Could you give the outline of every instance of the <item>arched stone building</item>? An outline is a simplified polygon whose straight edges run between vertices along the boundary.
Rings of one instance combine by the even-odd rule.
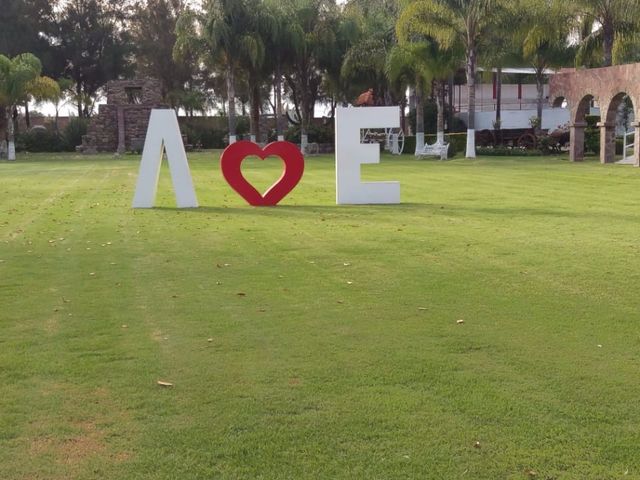
[[[601,121],[597,124],[600,129],[600,159],[602,163],[611,163],[615,161],[615,124],[618,108],[626,95],[631,99],[636,121],[631,125],[635,128],[634,160],[635,166],[640,166],[640,113],[638,100],[640,99],[640,63],[593,69],[564,69],[550,79],[549,99],[553,106],[560,106],[566,99],[570,113],[570,133],[571,137],[570,156],[571,161],[580,161],[584,159],[585,117],[588,113],[592,100],[596,101],[600,107]]]

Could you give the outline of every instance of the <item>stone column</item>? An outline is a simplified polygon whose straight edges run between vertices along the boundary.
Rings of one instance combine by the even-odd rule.
[[[126,152],[125,138],[125,122],[124,107],[118,107],[117,112],[118,136],[118,142],[117,153],[121,155]]]
[[[633,155],[634,161],[634,167],[640,167],[640,122],[635,122],[630,125],[634,128],[634,151]]]
[[[615,163],[615,123],[600,122],[596,125],[600,128],[600,159],[601,163]]]
[[[587,125],[585,122],[574,122],[570,127],[570,162],[578,162],[583,161],[584,157],[584,149],[585,133],[585,129]]]

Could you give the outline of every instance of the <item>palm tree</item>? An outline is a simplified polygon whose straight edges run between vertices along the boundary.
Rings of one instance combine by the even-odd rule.
[[[388,59],[387,70],[393,79],[399,72],[408,68],[414,71],[415,78],[416,106],[416,153],[423,150],[424,144],[424,127],[423,96],[429,89],[433,85],[437,109],[437,143],[444,144],[444,119],[445,111],[444,98],[445,86],[450,76],[463,61],[463,52],[459,49],[454,48],[447,50],[442,49],[435,40],[428,38],[418,39],[414,37],[405,37],[399,32],[399,44],[392,52]]]
[[[235,97],[236,75],[239,69],[243,69],[250,65],[257,68],[264,57],[264,48],[256,28],[256,12],[261,4],[256,0],[205,0],[202,11],[186,10],[179,18],[176,26],[177,38],[173,55],[178,57],[192,51],[198,52],[205,63],[222,65],[225,69],[228,107],[229,143],[236,142],[236,114]]]
[[[640,8],[640,0],[577,0],[572,6],[575,14],[577,10],[577,19],[583,24],[581,29],[583,33],[577,58],[577,62],[582,64],[597,51],[602,51],[602,66],[607,67],[613,64],[616,51],[627,41],[632,41],[634,36],[640,31],[640,24],[637,19],[637,15]]]
[[[339,19],[338,10],[334,0],[286,0],[284,3],[291,13],[291,27],[302,40],[300,47],[296,50],[292,59],[290,71],[286,76],[287,82],[300,112],[301,147],[304,153],[307,143],[307,133],[313,118],[315,104],[318,99],[326,67],[335,52],[336,38],[336,28]]]
[[[437,41],[443,48],[448,49],[460,43],[464,48],[466,60],[466,74],[469,93],[468,105],[468,122],[466,158],[475,158],[475,101],[477,58],[485,40],[493,27],[501,21],[502,5],[499,0],[416,0],[408,5],[402,12],[397,27],[399,36],[406,38],[416,35],[431,37]]]
[[[516,38],[521,37],[523,60],[534,67],[537,89],[537,128],[541,129],[544,97],[544,80],[545,72],[548,68],[559,67],[570,62],[572,56],[572,51],[569,47],[567,39],[570,33],[570,13],[563,0],[550,0],[546,2],[530,4],[527,9],[522,10],[523,26],[517,30]]]
[[[278,140],[282,140],[284,132],[283,118],[284,118],[282,97],[284,72],[291,67],[296,54],[301,51],[304,40],[304,34],[292,20],[292,10],[278,0],[266,0],[265,5],[271,26],[265,39],[267,49],[269,53],[265,59],[267,70],[273,74],[273,81],[276,123],[276,133]]]
[[[5,117],[7,126],[8,148],[8,160],[14,161],[16,157],[15,146],[15,132],[13,116],[13,112],[16,106],[25,102],[32,97],[38,101],[53,98],[59,93],[58,84],[50,78],[41,76],[42,65],[39,59],[32,54],[26,53],[10,59],[4,55],[0,55],[0,105],[4,106]]]

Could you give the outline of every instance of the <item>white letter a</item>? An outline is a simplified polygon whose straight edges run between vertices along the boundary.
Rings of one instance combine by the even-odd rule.
[[[151,113],[133,203],[133,208],[152,208],[154,205],[163,153],[165,150],[169,166],[178,208],[197,208],[198,204],[185,151],[176,114],[173,109],[154,109]]]

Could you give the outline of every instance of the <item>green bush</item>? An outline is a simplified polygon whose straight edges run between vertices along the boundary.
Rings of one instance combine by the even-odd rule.
[[[498,157],[507,156],[516,156],[520,157],[525,156],[541,156],[541,151],[537,149],[526,149],[506,147],[480,147],[476,149],[476,156],[494,156]]]
[[[313,143],[328,143],[333,144],[335,140],[333,123],[326,125],[311,125],[307,133],[308,137],[308,142]],[[293,126],[286,130],[284,135],[286,140],[293,143],[300,143],[300,126]]]
[[[66,145],[62,137],[53,132],[43,129],[38,128],[30,131],[19,134],[16,138],[16,148],[18,151],[33,152],[60,152],[65,150]]]
[[[405,142],[403,152],[405,154],[409,154],[413,155],[415,153],[416,143],[416,137],[414,136],[405,136]]]
[[[182,122],[181,131],[187,138],[187,142],[192,145],[196,145],[206,149],[218,149],[225,148],[226,146],[224,139],[227,134],[227,130],[225,129],[215,128],[210,124],[198,121],[192,121],[186,120]]]
[[[75,151],[76,146],[82,145],[82,137],[87,134],[88,119],[75,117],[70,119],[69,123],[64,130],[62,136],[64,143],[64,149],[67,151]]]
[[[590,115],[585,116],[585,118],[587,125],[585,129],[585,152],[593,152],[594,154],[598,154],[600,150],[600,130],[597,124],[600,120],[600,116]]]

